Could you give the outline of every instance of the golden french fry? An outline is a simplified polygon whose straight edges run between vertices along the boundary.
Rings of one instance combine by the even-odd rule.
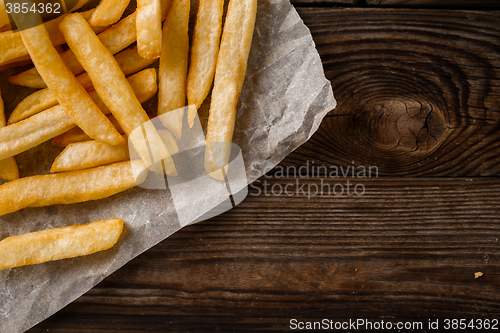
[[[129,75],[137,72],[154,63],[156,59],[145,59],[141,57],[138,53],[137,46],[132,48],[128,49],[115,56],[115,58],[119,66],[122,70],[125,75]]]
[[[17,67],[24,66],[30,64],[32,64],[31,59],[28,54],[25,56],[19,57],[15,59],[4,62],[4,64],[0,65],[0,72],[9,69]],[[60,47],[61,46],[57,46],[56,49]]]
[[[7,181],[18,179],[19,177],[19,171],[16,162],[12,156],[6,159],[0,160],[0,179],[9,180]],[[4,111],[4,105],[3,100],[1,96],[1,91],[0,94],[0,129],[6,126]]]
[[[52,143],[54,145],[62,147],[66,147],[71,144],[74,143],[83,142],[92,140],[89,136],[84,133],[79,127],[75,127],[70,130],[64,133],[53,138]]]
[[[187,83],[187,95],[189,108],[188,115],[189,127],[193,126],[197,110],[202,104],[208,95],[214,78],[219,48],[219,43],[222,27],[222,23],[224,0],[199,0],[198,9],[191,50],[191,59]],[[196,106],[193,109],[192,105]]]
[[[220,170],[228,165],[237,109],[237,104],[242,88],[246,72],[248,58],[251,46],[257,11],[257,0],[230,0],[217,63],[214,86],[212,96],[206,141],[207,145],[205,157],[205,169],[207,173],[218,179],[224,178]]]
[[[10,61],[28,55],[28,51],[24,45],[22,38],[19,32],[8,31],[0,33],[0,66]],[[64,19],[65,15],[63,15],[55,19],[47,22],[42,25],[46,27],[53,45],[57,46],[65,43],[64,37],[59,30],[59,23]],[[89,19],[93,11],[93,10],[82,13],[85,18]],[[101,31],[105,28],[96,28],[97,33]]]
[[[19,172],[17,164],[13,156],[3,160],[0,160],[0,179],[3,179],[9,181],[14,180],[19,178]]]
[[[159,98],[158,115],[169,115],[163,117],[163,123],[177,138],[181,137],[182,131],[183,109],[186,104],[186,82],[189,46],[188,26],[189,22],[190,0],[174,0],[164,25],[162,46],[163,50],[160,58],[159,77]]]
[[[55,160],[50,171],[54,173],[59,172],[81,170],[110,164],[130,160],[129,149],[127,145],[114,146],[101,143],[97,141],[87,141],[85,142],[76,143],[68,145],[65,149]]]
[[[75,123],[62,106],[58,105],[48,110],[42,112],[22,121],[0,129],[0,160],[17,155],[34,147],[42,143],[75,127]]]
[[[147,173],[143,173],[136,179],[133,172],[134,168],[145,169],[142,160],[134,160],[86,170],[40,176],[21,178],[0,186],[0,216],[7,214],[29,207],[40,207],[58,204],[71,204],[106,198],[134,187],[144,181]]]
[[[66,112],[62,106],[58,105],[24,120],[0,129],[0,160],[9,157],[14,156],[66,132],[76,126],[72,118],[68,116]],[[154,95],[157,90],[156,77],[156,73],[154,69],[147,69],[133,76],[128,79],[134,91],[143,103]],[[97,93],[91,92],[91,97],[98,98]],[[98,106],[102,103],[100,99],[94,101]],[[106,108],[103,112],[108,114],[109,110]]]
[[[0,241],[0,270],[22,266],[36,264],[63,259],[87,255],[106,250],[114,246],[118,240],[122,232],[124,222],[120,219],[114,218],[81,225],[76,225],[65,227],[55,228],[8,237]]]
[[[105,26],[116,23],[120,19],[131,0],[101,0],[100,4],[98,5],[89,22],[91,26]]]
[[[80,142],[91,141],[92,139],[87,135],[78,127],[75,127],[70,130],[62,134],[57,136],[52,140],[52,144],[62,147],[66,147],[71,144]],[[109,115],[108,118],[113,124],[116,128],[120,134],[125,134],[124,133],[121,127],[114,117],[115,116]]]
[[[137,38],[138,52],[143,58],[150,59],[155,59],[161,56],[162,29],[161,24],[162,21],[161,0],[137,0]]]
[[[2,0],[0,0],[0,31],[7,31],[12,29],[10,22],[10,20],[7,13],[4,1]]]
[[[165,144],[168,150],[171,155],[177,154],[179,151],[179,149],[175,139],[174,138],[171,132],[167,130],[158,130],[158,133]]]
[[[118,121],[148,168],[161,160],[171,161],[171,157],[153,125],[149,122],[149,118],[135,95],[130,85],[113,56],[99,40],[83,17],[77,13],[66,16],[60,26],[68,44],[92,80],[96,91]],[[148,142],[137,134],[131,133],[136,129],[142,127]],[[172,161],[173,168],[169,171],[172,175],[177,173]]]
[[[144,103],[153,97],[157,93],[156,74],[155,69],[150,68],[143,71],[132,76],[127,79],[131,85],[140,103]],[[76,127],[56,137],[55,137],[52,143],[58,146],[65,147],[70,144],[73,143],[92,140],[80,128]],[[91,97],[96,97],[96,103],[106,115],[111,113],[94,91],[90,93]],[[121,134],[125,134],[115,117],[111,115],[109,118],[112,123]]]
[[[135,94],[135,98],[139,103],[143,103],[151,98],[156,94],[157,90],[156,75],[156,71],[153,67],[142,71],[126,79]],[[113,113],[108,107],[104,101],[99,96],[97,91],[93,91],[89,93],[91,97],[95,100],[97,105],[102,111],[106,115]],[[117,119],[117,120],[121,127],[121,122]],[[125,129],[124,128],[124,132],[127,133]]]
[[[52,107],[58,104],[57,98],[48,88],[40,90],[27,97],[19,103],[10,116],[8,122],[9,125],[16,123],[29,117]]]
[[[31,57],[28,55],[20,57],[6,62],[2,65],[0,65],[0,72],[9,69],[28,65],[32,65]],[[55,48],[59,54],[63,53],[64,51],[63,47],[60,44],[59,46],[55,46]]]
[[[122,137],[93,101],[86,91],[67,67],[53,46],[49,38],[47,31],[42,24],[33,28],[21,31],[23,41],[38,71],[46,83],[48,87],[54,94],[59,102],[77,125],[81,128],[92,138],[96,140],[114,145],[126,143]]]
[[[60,172],[80,170],[106,165],[128,160],[130,160],[129,147],[125,145],[117,146],[113,146],[94,141],[87,141],[68,145],[60,155],[56,159],[51,168],[51,172]],[[168,130],[159,130],[158,132],[171,155],[176,154],[179,150],[175,140],[172,135]]]
[[[12,113],[9,118],[8,124],[13,124],[58,104],[56,97],[50,89],[42,89],[25,98],[24,100],[19,103]],[[115,58],[125,75],[130,75],[150,65],[155,60],[144,59],[138,55],[136,47],[128,49],[116,55]],[[87,90],[92,90],[93,86],[87,72],[77,77],[77,78],[81,85]]]
[[[105,47],[113,54],[117,53],[136,41],[136,13],[133,13],[122,20],[114,26],[99,34],[98,37]],[[9,81],[13,84],[30,87],[31,88],[45,88],[47,87],[36,68],[34,68],[14,76],[10,77]],[[72,50],[69,50],[60,55],[72,73],[76,75],[80,74],[85,71],[75,56]]]

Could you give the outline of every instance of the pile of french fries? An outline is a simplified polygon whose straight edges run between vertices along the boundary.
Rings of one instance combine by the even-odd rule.
[[[51,21],[23,29],[24,14],[12,14],[19,30],[12,31],[4,6],[0,0],[0,48],[0,71],[33,62],[34,67],[9,78],[12,84],[39,89],[19,103],[6,121],[2,101],[0,97],[0,178],[10,181],[0,186],[0,216],[30,207],[77,203],[105,198],[134,187],[144,181],[149,171],[175,176],[177,171],[172,155],[178,152],[176,141],[182,137],[184,110],[186,106],[189,126],[193,125],[198,110],[213,87],[207,131],[205,169],[208,174],[217,179],[224,179],[223,171],[229,162],[230,146],[217,143],[231,143],[235,125],[237,103],[243,86],[257,12],[257,0],[230,0],[223,25],[224,0],[199,0],[191,43],[189,35],[190,0],[138,0],[135,13],[122,18],[130,0],[102,0],[97,8],[84,12],[67,13]],[[111,248],[118,241],[124,222],[117,218],[88,224],[45,230],[6,238],[0,242],[0,269],[8,268],[89,254]],[[52,164],[52,174],[20,178],[15,156],[49,140],[65,148]],[[158,95],[158,111],[166,130],[156,130],[141,104]],[[141,159],[130,160],[128,141]],[[81,7],[89,0],[80,0],[73,11]],[[159,60],[159,71],[148,67]],[[70,48],[63,52],[64,43]],[[134,170],[145,171],[138,174]]]

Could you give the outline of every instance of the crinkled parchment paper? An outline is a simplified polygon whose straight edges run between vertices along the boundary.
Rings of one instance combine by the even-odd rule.
[[[269,170],[295,149],[309,139],[319,126],[324,116],[336,106],[330,83],[324,76],[322,65],[310,32],[288,0],[259,0],[258,15],[246,78],[240,101],[234,140],[241,147],[246,167],[248,184]],[[0,333],[23,332],[53,314],[83,294],[113,272],[135,257],[181,229],[169,190],[147,190],[136,188],[103,200],[71,205],[61,205],[43,208],[29,208],[0,218],[0,238],[43,229],[75,224],[81,224],[107,218],[118,217],[125,221],[126,228],[118,244],[110,250],[89,256],[0,271]],[[53,160],[61,150],[49,142],[17,156],[22,176],[47,173]],[[8,114],[16,104],[29,93],[10,86],[3,77],[0,82]]]

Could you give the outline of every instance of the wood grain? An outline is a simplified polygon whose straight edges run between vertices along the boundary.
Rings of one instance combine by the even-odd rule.
[[[500,3],[496,0],[366,0],[367,6],[394,7],[423,8],[475,8],[492,9],[496,9],[500,8]]]
[[[322,7],[334,5],[347,6],[356,6],[360,4],[362,2],[359,0],[292,0],[291,3],[296,6],[308,6],[312,5],[317,6],[324,6]]]
[[[285,164],[302,165],[306,159],[325,165],[377,165],[382,176],[499,176],[500,169],[500,12],[470,11],[381,9],[327,9],[321,10],[302,8],[298,11],[311,31],[322,59],[327,77],[331,80],[338,106],[323,123],[317,134],[288,158]]]
[[[452,318],[500,318],[500,312],[500,241],[499,201],[500,197],[500,179],[334,179],[322,180],[318,178],[298,179],[287,179],[265,178],[250,188],[250,195],[239,207],[217,218],[186,228],[129,263],[84,296],[29,332],[96,332],[181,331],[287,330],[290,318],[333,319],[337,321],[365,318],[401,321]],[[324,193],[308,198],[299,188],[327,185],[347,188],[347,181],[365,186],[364,196],[329,195],[325,186]],[[474,272],[483,271],[484,277],[475,280]],[[288,194],[277,195],[289,183]]]

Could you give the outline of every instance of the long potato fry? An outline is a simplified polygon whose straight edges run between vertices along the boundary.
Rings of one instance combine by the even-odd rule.
[[[122,232],[124,222],[120,219],[116,218],[114,219],[102,220],[87,224],[55,228],[8,237],[0,241],[0,270],[22,266],[35,264],[87,255],[106,250],[114,246],[118,240]]]
[[[214,86],[212,95],[206,142],[207,146],[205,158],[205,169],[207,174],[211,174],[218,179],[224,179],[221,170],[228,165],[235,123],[238,100],[241,92],[246,73],[247,63],[252,41],[257,9],[257,0],[230,0],[217,63]]]
[[[58,104],[56,96],[48,89],[42,89],[30,95],[20,102],[11,114],[9,118],[8,124],[13,124]],[[115,58],[125,75],[130,75],[148,66],[154,62],[153,60],[144,59],[138,55],[137,48],[134,47],[121,52],[115,56]],[[86,90],[92,90],[93,86],[87,72],[77,77],[78,80]]]
[[[146,165],[150,167],[163,160],[172,167],[166,172],[176,176],[177,171],[166,148],[149,118],[134,94],[130,85],[113,56],[99,40],[83,17],[77,13],[66,16],[60,26],[68,44],[92,80],[96,91],[118,121]],[[147,141],[142,136],[143,132],[134,130],[142,127],[146,135]]]
[[[70,130],[62,134],[57,136],[52,140],[52,144],[62,147],[66,147],[71,144],[80,142],[91,141],[92,139],[87,135],[78,127],[75,127]],[[108,118],[118,130],[120,134],[124,134],[123,130],[113,115],[109,115]]]
[[[125,161],[130,159],[129,150],[127,145],[114,146],[101,143],[97,141],[87,141],[85,142],[76,143],[68,145],[65,149],[55,160],[50,171],[53,173],[59,172],[81,170],[110,164]]]
[[[12,30],[11,23],[10,25],[10,20],[7,13],[4,1],[2,0],[0,0],[0,31],[5,31]]]
[[[68,145],[60,155],[55,160],[51,168],[51,172],[61,172],[81,170],[110,164],[128,160],[130,159],[129,146],[113,146],[94,141],[87,141]],[[162,138],[170,154],[175,155],[179,150],[175,140],[172,135],[168,130],[159,130],[158,132]]]
[[[89,22],[91,26],[105,26],[116,23],[120,19],[131,0],[101,0],[100,4],[98,5]]]
[[[188,28],[189,22],[190,0],[174,0],[168,16],[164,25],[162,46],[163,50],[160,58],[159,73],[159,96],[158,115],[166,115],[162,117],[164,125],[179,139],[182,133],[183,109],[186,102],[186,82],[188,61],[189,43]]]
[[[29,177],[18,179],[0,186],[0,216],[5,215],[29,207],[40,207],[58,204],[71,204],[106,198],[134,187],[144,181],[146,174],[136,179],[133,172],[134,169],[145,169],[143,162],[140,159],[87,170],[40,176]]]
[[[20,32],[7,31],[0,33],[0,66],[12,60],[28,55],[28,51],[24,45]],[[63,15],[55,19],[47,22],[42,25],[46,27],[53,45],[57,46],[65,43],[64,37],[59,30],[59,24],[64,19],[65,15]],[[82,13],[86,19],[90,19],[93,10],[91,10],[86,12]],[[105,27],[95,28],[97,32],[101,32]]]
[[[222,23],[224,0],[199,0],[198,10],[191,51],[191,59],[189,72],[187,82],[187,93],[189,109],[188,115],[189,127],[193,126],[196,113],[208,95],[214,78],[219,48],[219,44],[222,27]]]
[[[127,79],[131,85],[140,103],[142,103],[153,97],[157,93],[156,74],[155,69],[146,69],[139,73],[130,77]],[[80,128],[76,127],[54,138],[52,142],[55,145],[65,147],[72,143],[92,140],[89,136],[84,133]],[[107,115],[111,113],[109,110],[99,97],[95,91],[90,92],[91,97],[95,99],[96,103],[103,112],[103,113]],[[120,134],[125,134],[115,117],[111,115],[108,117]]]
[[[137,0],[137,38],[138,52],[143,58],[150,59],[154,59],[159,58],[161,54],[162,32],[161,21],[162,23],[161,0]]]
[[[9,181],[14,180],[19,178],[19,172],[17,164],[13,156],[3,160],[0,160],[0,179],[3,179]]]
[[[19,172],[17,164],[13,157],[10,157],[6,159],[0,160],[0,179],[9,180],[14,180],[19,178]],[[4,105],[3,100],[1,96],[1,91],[0,94],[0,129],[6,126],[4,111]]]
[[[99,34],[98,37],[105,47],[114,55],[136,41],[136,13],[132,13],[112,27]],[[45,88],[47,87],[36,68],[32,68],[15,76],[10,77],[9,81],[13,84],[30,87],[31,88]],[[77,75],[85,72],[72,50],[69,50],[60,55],[73,74]]]
[[[92,138],[102,142],[114,145],[126,143],[122,137],[93,101],[86,91],[67,67],[53,46],[49,38],[47,31],[42,24],[33,28],[21,31],[23,41],[37,69],[49,88],[54,94],[59,102],[77,125],[81,128]]]
[[[76,143],[89,141],[93,140],[87,135],[78,127],[75,127],[70,130],[64,133],[53,138],[52,143],[54,145],[62,147],[66,147],[71,144]]]
[[[28,65],[32,65],[32,61],[30,56],[26,55],[6,62],[2,65],[0,65],[0,72],[9,69]],[[63,53],[64,51],[62,45],[58,45],[60,46],[55,46],[55,48],[59,54]]]
[[[59,105],[42,112],[27,119],[17,123],[0,129],[0,159],[3,159],[14,156],[30,149],[67,131],[76,126],[72,118],[68,115],[63,107]]]
[[[19,154],[42,143],[68,131],[76,126],[72,118],[68,116],[66,112],[62,106],[58,105],[22,121],[0,129],[0,160]],[[139,101],[144,102],[156,94],[157,89],[156,78],[156,73],[154,69],[148,69],[129,78],[133,91],[138,94]],[[97,93],[91,92],[91,97],[93,96],[97,105],[102,104],[98,97]],[[107,108],[102,112],[105,114],[110,114]]]

